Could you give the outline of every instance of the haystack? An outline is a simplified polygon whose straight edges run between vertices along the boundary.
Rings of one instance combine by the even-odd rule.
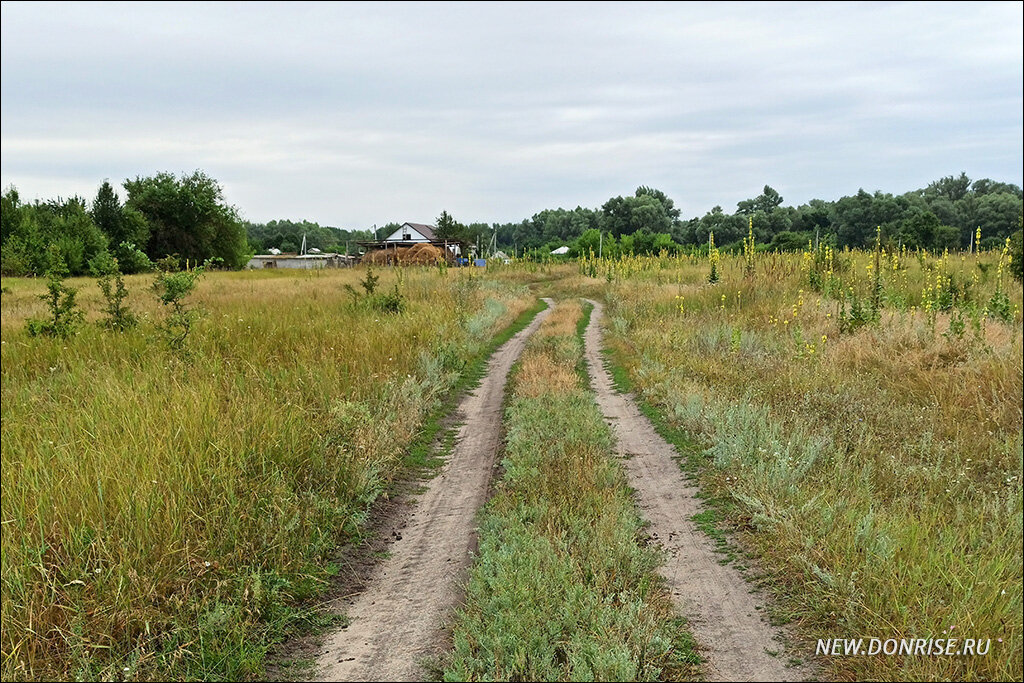
[[[389,248],[373,251],[365,255],[361,261],[374,265],[434,265],[445,259],[442,250],[429,244],[422,243],[407,247]]]

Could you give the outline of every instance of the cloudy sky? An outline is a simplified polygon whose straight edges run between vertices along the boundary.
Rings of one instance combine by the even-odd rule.
[[[720,204],[728,211],[769,183],[794,205],[813,198],[834,199],[862,188],[900,193],[958,172],[1022,185],[1024,47],[1022,3],[569,4],[135,3],[2,3],[2,79],[0,83],[0,184],[17,187],[24,199],[93,194],[104,177],[117,184],[134,176],[202,169],[222,183],[227,198],[248,220],[302,219],[356,229],[392,221],[432,222],[444,208],[463,221],[514,222],[545,208],[595,207],[642,184],[664,190],[689,218]]]

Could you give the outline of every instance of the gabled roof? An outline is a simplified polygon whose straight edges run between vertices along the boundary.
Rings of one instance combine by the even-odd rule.
[[[430,240],[435,240],[434,227],[429,225],[416,223],[406,222],[403,226],[407,225],[415,229],[427,239]]]

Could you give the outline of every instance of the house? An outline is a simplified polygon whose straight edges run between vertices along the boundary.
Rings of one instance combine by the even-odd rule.
[[[569,251],[569,246],[563,246],[551,251],[550,254],[555,255],[566,255]]]
[[[434,225],[406,222],[382,240],[364,241],[357,242],[366,252],[363,258],[364,262],[371,263],[394,265],[427,264],[442,260],[452,263],[462,254],[463,246],[459,240],[437,238]]]

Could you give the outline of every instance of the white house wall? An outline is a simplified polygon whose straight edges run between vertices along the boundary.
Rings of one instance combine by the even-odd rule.
[[[418,231],[411,227],[403,226],[387,237],[386,237],[384,241],[393,242],[428,242],[431,241]],[[408,233],[410,236],[409,240],[404,239],[404,235]]]

